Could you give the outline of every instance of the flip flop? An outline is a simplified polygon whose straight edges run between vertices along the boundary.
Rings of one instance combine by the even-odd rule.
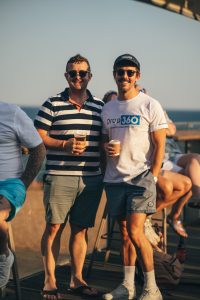
[[[54,289],[52,290],[42,290],[41,292],[41,296],[42,296],[44,300],[47,299],[48,300],[49,299],[48,296],[55,296],[56,298],[56,300],[60,299],[58,297],[58,289]]]
[[[69,292],[72,294],[78,295],[80,296],[84,296],[94,298],[99,296],[99,292],[94,289],[93,287],[86,285],[82,285],[84,286],[80,286],[76,288],[69,288],[68,291]]]
[[[185,238],[189,237],[188,236],[188,235],[185,229],[182,224],[181,220],[172,220],[168,215],[167,220],[167,222],[171,227],[174,231],[175,233]]]

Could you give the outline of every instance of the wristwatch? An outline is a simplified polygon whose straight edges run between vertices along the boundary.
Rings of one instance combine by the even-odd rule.
[[[153,178],[154,178],[155,183],[157,183],[158,179],[155,175]]]

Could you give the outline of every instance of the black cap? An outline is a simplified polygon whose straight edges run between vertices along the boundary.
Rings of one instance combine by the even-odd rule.
[[[123,62],[123,61],[126,62],[124,61],[130,62],[140,70],[140,63],[138,61],[133,55],[129,54],[124,54],[120,56],[115,60],[113,68],[115,70],[117,66]]]

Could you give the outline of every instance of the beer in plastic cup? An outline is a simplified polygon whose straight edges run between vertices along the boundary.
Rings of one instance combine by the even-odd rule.
[[[86,133],[85,135],[84,131],[77,131],[75,132],[74,133],[74,137],[76,140],[77,141],[86,141]]]
[[[120,147],[121,149],[120,145],[120,141],[118,140],[112,140],[108,143],[113,146],[115,150],[115,152],[114,156],[119,156],[120,154]]]

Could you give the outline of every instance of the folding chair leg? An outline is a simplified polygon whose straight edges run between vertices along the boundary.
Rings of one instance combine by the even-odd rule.
[[[162,211],[162,219],[163,235],[163,250],[166,254],[167,252],[167,212],[165,207]]]
[[[21,294],[20,281],[19,277],[17,261],[15,251],[15,247],[13,235],[11,223],[8,223],[9,228],[8,231],[9,235],[8,236],[8,243],[10,248],[13,253],[14,257],[14,262],[12,268],[13,280],[15,285],[16,297],[17,300],[21,300],[22,299]]]

